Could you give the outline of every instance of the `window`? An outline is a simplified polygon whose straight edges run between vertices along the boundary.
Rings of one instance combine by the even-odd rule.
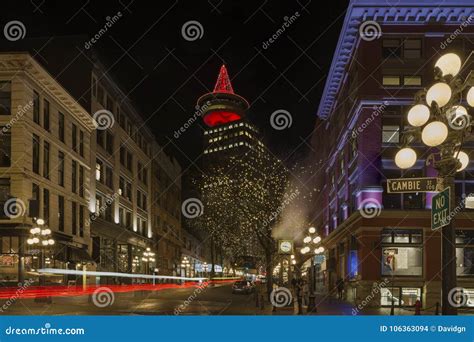
[[[421,76],[404,76],[403,81],[405,86],[421,86],[422,84]]]
[[[59,231],[64,232],[64,225],[65,227],[64,220],[64,203],[65,205],[64,197],[60,195],[58,195],[58,227]]]
[[[133,162],[133,158],[131,153],[127,151],[127,169],[131,172],[133,172],[133,168],[132,166]]]
[[[64,187],[64,183],[65,167],[65,156],[63,152],[59,150],[58,155],[58,183],[59,185]]]
[[[382,275],[393,276],[421,276],[423,268],[422,247],[422,230],[396,230],[384,229],[381,236],[382,244]]]
[[[8,178],[0,178],[0,215],[3,219],[8,217],[5,212],[5,202],[9,200],[10,198],[10,179]]]
[[[81,166],[79,166],[79,195],[82,197],[84,197],[84,168],[81,164]]]
[[[383,58],[400,57],[401,57],[400,39],[384,39],[382,45],[382,54]]]
[[[45,99],[44,98],[43,105],[43,126],[45,130],[50,131],[50,102]]]
[[[132,216],[131,212],[128,212],[127,210],[126,215],[126,228],[131,229],[132,229]]]
[[[6,131],[1,133],[0,136],[0,167],[10,167],[11,165],[11,136],[10,131]],[[1,126],[0,128],[0,132],[2,130]]]
[[[84,132],[81,130],[80,129],[79,136],[79,152],[82,157],[84,157]]]
[[[71,172],[72,176],[71,183],[72,181],[72,191],[73,193],[77,193],[77,163],[74,159],[72,162],[72,168]]]
[[[35,91],[34,90],[33,97],[33,121],[38,124],[40,124],[40,103],[39,94]]]
[[[43,150],[43,176],[48,179],[50,178],[50,145],[48,142],[44,141]]]
[[[72,235],[77,235],[77,205],[75,202],[71,202],[71,208],[72,226]]]
[[[383,78],[382,84],[385,86],[400,86],[401,82],[400,81],[400,76],[390,75],[384,75]]]
[[[421,58],[422,52],[422,43],[421,39],[407,39],[405,40],[404,41],[404,45],[403,54],[404,58],[409,59],[417,59]]]
[[[125,181],[123,177],[120,177],[119,180],[119,191],[118,189],[119,195],[124,196],[125,194]]]
[[[64,143],[65,141],[65,118],[63,113],[59,112],[58,113],[58,136],[60,141]]]
[[[109,188],[113,189],[113,173],[112,168],[111,168],[107,166],[105,169],[105,174],[106,172],[105,179],[105,183]]]
[[[399,135],[400,127],[397,125],[383,125],[382,138],[382,142],[385,143],[398,143],[399,141]]]
[[[106,102],[106,109],[111,112],[113,113],[113,101],[111,97],[107,95]]]
[[[403,287],[395,286],[393,287],[383,287],[380,289],[381,297],[381,306],[392,306],[392,301],[394,306],[414,306],[418,299],[421,303],[422,297],[422,292],[421,288]]]
[[[96,162],[96,169],[95,176],[97,181],[103,182],[104,177],[103,172],[104,172],[103,167],[103,163],[101,160],[97,159]]]
[[[123,166],[127,165],[126,164],[126,151],[124,147],[122,145],[120,148],[120,164]]]
[[[106,150],[109,154],[113,154],[114,153],[113,146],[113,135],[109,132],[107,130],[106,135],[106,144],[105,148]]]
[[[79,208],[79,233],[80,237],[84,237],[84,206],[80,205]]]
[[[40,188],[38,184],[32,183],[32,201],[34,201],[34,204],[29,206],[29,215],[35,217],[41,216],[40,215],[39,211],[40,203]]]
[[[474,230],[456,230],[456,272],[458,276],[474,276]]]
[[[132,192],[131,183],[127,182],[126,184],[126,188],[125,197],[130,201],[132,201]]]
[[[4,81],[0,82],[0,115],[11,115],[11,82],[9,81]]]
[[[33,172],[39,174],[40,170],[39,171],[40,165],[40,139],[38,135],[33,134],[33,146],[32,157],[33,155],[32,166]]]
[[[45,222],[46,225],[49,225],[50,219],[50,201],[49,190],[47,189],[43,189],[43,218]]]
[[[72,124],[72,147],[73,151],[77,152],[77,126],[74,124]]]

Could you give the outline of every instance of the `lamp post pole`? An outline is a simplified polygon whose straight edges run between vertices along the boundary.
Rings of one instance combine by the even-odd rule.
[[[320,246],[321,241],[321,237],[317,236],[316,228],[311,227],[308,229],[309,235],[304,238],[303,242],[305,246],[301,249],[301,253],[304,254],[310,253],[311,257],[309,275],[309,283],[310,281],[309,290],[308,306],[307,309],[308,313],[316,313],[317,311],[315,290],[314,281],[315,283],[314,261],[314,257],[324,252],[324,247]]]
[[[416,165],[417,153],[407,145],[421,137],[421,141],[430,148],[437,148],[439,152],[431,154],[427,159],[427,166],[431,160],[438,173],[438,192],[449,188],[449,208],[447,216],[441,220],[441,224],[431,227],[435,229],[441,227],[441,274],[442,280],[441,291],[442,315],[456,315],[459,304],[449,300],[454,297],[451,291],[457,291],[456,256],[455,238],[456,234],[454,217],[456,212],[452,210],[456,207],[455,186],[454,178],[456,173],[465,169],[469,163],[469,154],[460,150],[466,140],[473,140],[470,136],[472,130],[471,117],[463,104],[464,98],[470,107],[474,107],[474,77],[471,73],[464,82],[458,75],[466,64],[462,64],[461,59],[455,53],[447,53],[439,58],[435,65],[435,83],[426,91],[420,91],[415,97],[417,103],[408,111],[407,120],[411,127],[405,130],[404,141],[404,148],[398,151],[395,157],[395,164],[402,169],[408,169]],[[470,90],[466,94],[462,94],[469,86]],[[466,60],[470,58],[474,52],[472,52]]]

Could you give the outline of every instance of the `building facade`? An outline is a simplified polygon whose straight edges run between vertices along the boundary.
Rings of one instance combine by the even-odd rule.
[[[58,158],[65,164],[64,179],[67,195],[64,200],[66,221],[72,211],[78,219],[65,227],[77,226],[77,240],[81,241],[84,233],[84,242],[70,253],[76,259],[80,258],[93,263],[88,269],[129,273],[152,273],[157,268],[170,275],[178,272],[181,222],[181,169],[176,160],[165,153],[142,117],[119,84],[113,77],[92,48],[78,55],[76,46],[87,40],[84,36],[55,37],[47,41],[43,39],[25,39],[13,46],[5,45],[2,50],[28,51],[32,56],[43,46],[41,55],[34,58],[36,65],[49,73],[57,86],[69,96],[67,102],[56,104],[49,100],[48,124],[52,132],[59,124],[64,126],[64,138],[70,149],[60,156],[54,140],[44,145],[42,131],[38,131],[39,143],[39,173],[43,175],[43,156],[49,147],[52,178],[56,177],[57,170],[53,168]],[[131,282],[136,279],[104,277],[90,280],[99,283]],[[29,195],[15,191],[10,195],[7,182],[4,196],[17,196],[28,203]],[[155,262],[144,262],[143,257],[147,247],[155,253]],[[60,106],[69,106],[69,112],[75,113],[81,111],[80,123],[76,117],[67,117],[68,113]],[[51,213],[55,213],[56,193],[50,190]],[[39,104],[40,128],[45,105],[40,95]],[[173,231],[172,238],[168,235],[163,241],[167,229]],[[72,196],[78,208],[67,202]],[[5,89],[5,103],[10,89],[8,84]],[[40,184],[39,197],[45,196]],[[12,118],[5,115],[5,123]],[[13,100],[14,108],[19,104]],[[165,217],[162,222],[160,213]],[[14,171],[13,166],[7,169]],[[40,212],[43,207],[40,201]]]
[[[82,268],[82,263],[90,262],[91,234],[87,221],[89,216],[91,159],[90,138],[95,128],[93,120],[87,111],[38,63],[28,53],[0,53],[0,92],[1,96],[0,131],[1,166],[0,235],[0,281],[5,283],[21,281],[32,278],[37,280],[38,274],[36,270],[42,266],[73,269]],[[26,242],[31,237],[30,230],[41,217],[52,232],[51,237],[56,242],[45,251],[45,264],[41,264],[37,247],[30,246]],[[66,280],[61,276],[49,278],[49,281],[61,283]]]
[[[406,113],[414,101],[415,93],[433,84],[435,62],[443,53],[454,52],[464,61],[474,49],[473,41],[474,31],[468,23],[474,20],[474,10],[465,0],[434,5],[400,1],[395,7],[376,1],[355,0],[350,2],[318,110],[318,120],[312,143],[316,151],[314,159],[325,164],[319,179],[321,209],[316,208],[327,252],[322,270],[328,291],[334,289],[339,278],[344,280],[346,300],[358,303],[369,298],[370,305],[381,306],[412,306],[419,299],[424,308],[432,308],[441,299],[441,240],[439,231],[431,231],[430,209],[433,193],[389,194],[386,187],[387,179],[413,177],[436,177],[436,172],[425,160],[431,152],[420,144],[415,144],[419,159],[413,168],[403,171],[394,164],[394,155],[401,147],[400,132],[407,126]],[[464,211],[456,217],[456,235],[458,284],[470,298],[474,298],[474,227],[471,213]],[[456,202],[460,203],[462,194],[472,193],[474,184],[472,162],[466,169],[456,175]],[[367,22],[377,29],[374,35],[363,35]],[[464,72],[468,73],[473,68],[472,59],[466,64]],[[468,153],[473,147],[469,142],[464,147]]]

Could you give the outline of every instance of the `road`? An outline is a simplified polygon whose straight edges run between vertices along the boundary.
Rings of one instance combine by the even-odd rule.
[[[166,289],[158,291],[140,291],[121,293],[113,293],[113,303],[99,308],[92,300],[92,296],[58,297],[52,297],[52,304],[38,303],[33,299],[18,299],[9,306],[6,300],[0,301],[0,309],[3,304],[8,305],[0,314],[17,315],[175,315],[247,315],[264,314],[255,306],[255,297],[251,295],[231,294],[231,284],[216,284],[204,288],[201,290],[196,287]],[[104,299],[103,304],[111,302],[109,298]],[[262,311],[267,312],[268,307]]]

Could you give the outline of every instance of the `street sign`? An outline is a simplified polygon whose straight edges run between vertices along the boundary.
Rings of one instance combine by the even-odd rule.
[[[409,178],[391,179],[387,179],[387,193],[409,193],[428,192],[432,192],[436,191],[437,178],[433,177],[427,177],[423,178]]]
[[[450,220],[450,187],[448,187],[437,194],[432,198],[431,221],[432,230],[436,230],[449,224]]]

